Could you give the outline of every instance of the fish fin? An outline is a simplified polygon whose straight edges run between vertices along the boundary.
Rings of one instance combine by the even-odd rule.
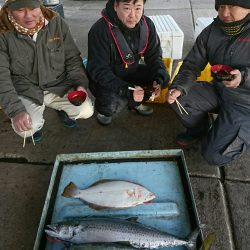
[[[70,182],[64,189],[63,194],[62,192],[62,196],[70,198],[74,197],[72,198],[74,198],[76,194],[77,194],[79,190],[77,186],[72,182]]]
[[[99,210],[112,209],[110,207],[106,207],[98,205],[92,203],[88,203],[88,206],[93,209],[95,210]]]
[[[186,247],[190,250],[195,250],[197,249],[196,244],[197,238],[200,232],[200,229],[198,228],[196,229],[192,232],[188,238],[187,244]]]
[[[133,222],[137,222],[138,221],[138,217],[130,217],[125,219],[128,221]]]
[[[119,241],[118,243],[123,245],[132,246],[131,243],[132,242],[126,241]]]
[[[215,238],[215,234],[213,233],[209,233],[204,240],[202,244],[202,245],[199,250],[208,250],[210,249],[213,242]]]
[[[96,186],[100,184],[105,183],[112,181],[114,180],[106,179],[101,179],[103,180],[98,180],[98,181],[94,183],[89,186],[90,187]]]

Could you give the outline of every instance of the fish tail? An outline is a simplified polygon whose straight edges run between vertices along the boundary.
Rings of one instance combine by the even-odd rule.
[[[186,245],[189,250],[195,250],[197,249],[196,244],[197,238],[200,232],[200,229],[198,228],[196,229],[192,232],[188,238],[187,245]]]
[[[77,193],[79,193],[79,190],[77,186],[72,182],[70,182],[65,188],[62,194],[62,196],[67,197],[76,197]]]

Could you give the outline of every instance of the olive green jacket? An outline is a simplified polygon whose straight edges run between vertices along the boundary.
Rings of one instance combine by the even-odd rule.
[[[47,91],[62,96],[70,89],[79,86],[87,87],[88,82],[83,68],[82,61],[79,50],[75,44],[67,24],[57,13],[45,7],[41,6],[44,16],[48,23],[45,27],[38,32],[36,42],[28,36],[17,32],[8,20],[6,9],[2,8],[0,12],[0,105],[4,111],[10,118],[23,111],[27,111],[17,96],[23,96],[31,99],[38,104],[43,104],[43,91]]]

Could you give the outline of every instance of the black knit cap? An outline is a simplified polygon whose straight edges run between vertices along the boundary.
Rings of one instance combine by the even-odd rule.
[[[218,10],[220,4],[221,5],[232,5],[239,6],[245,8],[250,9],[250,0],[215,0],[215,9]]]

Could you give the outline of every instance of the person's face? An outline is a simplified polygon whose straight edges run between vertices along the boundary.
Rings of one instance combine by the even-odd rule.
[[[138,0],[134,5],[133,1],[127,2],[120,2],[119,4],[115,2],[114,4],[114,8],[120,21],[127,27],[130,28],[134,28],[136,25],[140,20],[143,14],[144,1],[142,0]]]
[[[8,9],[7,11],[13,16],[17,23],[21,25],[26,28],[30,29],[35,27],[39,20],[40,19],[41,11],[40,7],[36,8],[26,7],[15,10],[12,10]]]
[[[218,15],[220,20],[226,23],[229,23],[242,20],[243,19],[250,13],[250,9],[247,9],[239,6],[229,5],[220,5],[218,9]]]

